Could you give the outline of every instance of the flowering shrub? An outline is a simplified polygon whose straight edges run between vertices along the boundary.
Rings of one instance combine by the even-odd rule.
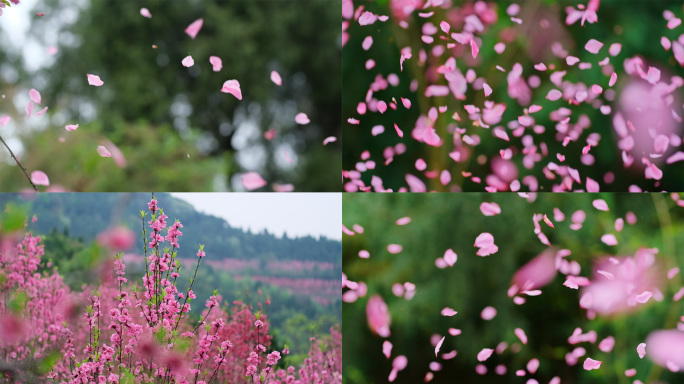
[[[681,307],[684,290],[680,270],[683,266],[684,199],[681,194],[577,194],[465,194],[346,195],[344,203],[343,276],[343,319],[346,330],[356,338],[345,338],[344,374],[350,383],[383,382],[453,382],[454,377],[464,382],[510,383],[517,382],[530,384],[571,382],[594,383],[621,382],[635,383],[680,383],[683,370],[684,319]]]
[[[682,141],[684,41],[681,22],[684,11],[680,2],[632,2],[627,5],[612,1],[531,1],[509,2],[458,0],[342,0],[344,91],[343,112],[347,121],[343,173],[346,191],[529,191],[682,190]]]
[[[8,382],[29,382],[47,379],[62,383],[248,383],[341,383],[341,335],[332,329],[329,343],[313,339],[309,356],[298,370],[294,367],[280,368],[281,358],[289,352],[272,350],[267,315],[237,301],[228,309],[221,306],[221,296],[215,292],[204,304],[204,310],[198,320],[190,320],[189,314],[194,298],[193,286],[200,265],[206,254],[201,244],[197,252],[193,278],[184,290],[177,282],[181,268],[178,254],[183,225],[177,220],[169,225],[167,216],[153,198],[147,206],[150,213],[140,212],[144,224],[148,217],[149,230],[143,229],[145,270],[140,288],[127,280],[121,253],[112,262],[112,274],[97,286],[87,287],[81,292],[71,292],[55,269],[39,272],[44,251],[40,237],[29,233],[12,249],[3,248],[0,255],[0,375]]]

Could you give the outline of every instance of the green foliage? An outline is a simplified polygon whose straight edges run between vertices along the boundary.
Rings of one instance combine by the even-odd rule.
[[[7,204],[4,208],[0,217],[0,233],[9,233],[20,230],[24,228],[25,221],[27,220],[27,211],[25,207],[21,205],[13,204]]]

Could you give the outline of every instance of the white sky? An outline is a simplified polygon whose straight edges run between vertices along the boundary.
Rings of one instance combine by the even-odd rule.
[[[289,237],[301,237],[309,235],[317,238],[322,235],[330,239],[341,240],[342,206],[342,193],[171,193],[172,196],[185,200],[194,206],[198,211],[220,217],[226,220],[231,226],[245,229],[249,228],[253,232],[258,232],[265,228],[280,238],[286,231]]]

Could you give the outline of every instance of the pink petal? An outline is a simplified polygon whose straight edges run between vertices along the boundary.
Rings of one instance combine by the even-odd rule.
[[[112,157],[112,154],[102,145],[101,145],[97,147],[97,151],[100,156],[103,157]]]
[[[7,124],[11,119],[12,118],[8,115],[5,115],[0,117],[0,126],[3,126]]]
[[[616,238],[613,234],[606,234],[601,237],[601,241],[608,245],[609,245],[613,246],[618,244],[618,242]]]
[[[31,116],[34,107],[34,103],[33,101],[29,101],[28,105],[26,106],[26,110],[27,118]]]
[[[140,10],[140,14],[144,17],[149,18],[153,17],[152,16],[150,12],[147,8],[141,8]]]
[[[194,65],[194,59],[190,56],[186,56],[182,61],[182,65],[186,67],[190,67]]]
[[[486,232],[479,234],[475,241],[474,246],[477,247],[483,247],[494,244],[494,240],[493,235],[487,232]]]
[[[274,71],[272,71],[270,75],[270,78],[273,83],[279,86],[283,85],[282,84],[282,81],[281,77],[278,72]]]
[[[523,344],[527,344],[528,339],[524,331],[520,328],[516,328],[514,331],[515,335],[520,339]]]
[[[30,100],[37,104],[41,104],[41,97],[40,93],[36,90],[34,89],[30,89],[29,94]]]
[[[646,354],[646,349],[645,349],[647,344],[645,343],[640,343],[637,347],[636,349],[640,359],[644,357]]]
[[[481,318],[488,321],[496,317],[497,312],[495,308],[491,306],[486,306],[481,312]]]
[[[593,201],[592,204],[596,209],[603,211],[608,211],[609,209],[606,202],[602,199],[597,199]]]
[[[89,85],[97,86],[101,86],[103,85],[103,81],[97,75],[87,74],[87,77]]]
[[[477,358],[478,361],[483,362],[487,360],[492,354],[493,353],[493,349],[488,348],[484,348],[478,353]]]
[[[295,117],[295,121],[297,124],[304,125],[308,124],[310,121],[306,113],[298,113]]]
[[[559,100],[562,96],[562,94],[559,90],[553,89],[550,91],[549,91],[546,97],[548,100],[553,101]]]
[[[38,185],[49,186],[49,181],[48,177],[44,172],[40,171],[33,171],[31,174],[31,180],[33,184]]]
[[[221,70],[222,68],[222,60],[217,56],[210,56],[209,59],[209,61],[212,65],[212,70],[215,72],[217,72]]]
[[[73,125],[66,125],[65,128],[67,131],[73,131],[75,130],[80,126],[77,124]]]
[[[284,185],[273,183],[272,185],[275,192],[290,192],[294,191],[294,185],[292,184],[282,184]]]
[[[497,215],[501,213],[501,209],[499,205],[495,203],[483,202],[480,206],[481,213],[485,216],[493,216]]]
[[[607,353],[611,352],[615,344],[615,338],[612,336],[608,336],[599,343],[599,349],[604,352]]]
[[[586,370],[590,370],[597,369],[600,367],[601,363],[601,361],[599,361],[589,358],[588,358],[584,361],[583,368]]]
[[[451,266],[450,267],[454,265],[457,260],[457,255],[452,249],[448,249],[445,253],[443,257],[447,265]]]
[[[471,39],[470,42],[471,49],[471,53],[473,58],[477,58],[477,56],[479,52],[479,48],[473,39]]]
[[[611,75],[609,82],[609,86],[611,87],[616,83],[617,79],[617,75],[614,71]]]
[[[327,145],[328,143],[335,142],[337,140],[336,137],[332,136],[325,138],[323,142],[323,145]]]
[[[203,25],[203,19],[201,18],[195,21],[188,26],[185,30],[186,34],[188,34],[192,39],[196,39],[195,38],[201,29]]]
[[[231,79],[233,80],[228,80],[224,82],[221,92],[225,93],[229,93],[235,96],[238,100],[242,100],[242,95],[239,82],[237,80]]]
[[[585,49],[589,52],[593,54],[597,54],[604,44],[594,39],[590,39],[585,45]]]
[[[667,367],[674,371],[680,371],[684,366],[684,332],[678,329],[672,329],[668,330],[660,330],[652,332],[646,339],[647,350],[644,350],[644,353],[648,352],[649,358],[659,365]]]
[[[408,185],[411,192],[421,193],[422,192],[426,192],[427,190],[426,186],[424,182],[414,175],[410,174],[406,174],[405,179]]]
[[[403,217],[401,218],[396,220],[395,224],[401,226],[408,224],[411,222],[411,218],[409,217]]]
[[[389,244],[387,247],[388,252],[392,254],[396,254],[400,253],[403,249],[404,248],[400,245],[398,244]]]
[[[391,342],[387,340],[386,339],[383,343],[383,353],[387,359],[389,359],[391,355],[392,348],[393,346]]]
[[[677,41],[673,41],[672,46],[672,51],[673,53],[675,58],[680,65],[680,66],[684,66],[684,45],[681,44]]]
[[[241,175],[241,181],[244,188],[249,191],[263,187],[268,183],[256,172],[248,172]]]
[[[437,358],[440,349],[445,339],[445,336],[443,336],[437,344],[435,348],[435,355]]]
[[[44,107],[42,110],[34,114],[34,116],[39,116],[45,114],[48,109],[48,107]]]
[[[443,310],[442,308],[441,315],[444,316],[449,317],[453,316],[457,314],[457,311],[453,310],[452,308],[446,307]]]
[[[492,92],[492,88],[486,83],[484,83],[483,86],[485,97],[488,97]]]
[[[586,182],[587,192],[599,192],[599,183],[594,180],[588,177],[587,176]]]

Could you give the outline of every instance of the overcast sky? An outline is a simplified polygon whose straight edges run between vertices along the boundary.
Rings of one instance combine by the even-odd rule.
[[[258,232],[265,228],[280,238],[286,231],[289,237],[299,237],[310,235],[317,238],[322,235],[331,239],[341,240],[342,200],[341,193],[171,193],[172,196],[185,200],[194,206],[198,211],[223,218],[232,226],[245,229],[249,228],[254,232]]]

